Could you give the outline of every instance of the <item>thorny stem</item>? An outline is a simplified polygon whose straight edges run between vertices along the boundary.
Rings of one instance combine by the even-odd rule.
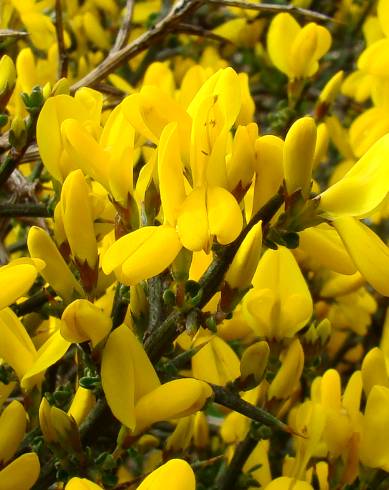
[[[49,209],[47,205],[38,203],[0,203],[0,217],[43,217],[47,218],[52,216],[52,210]]]
[[[222,473],[217,485],[218,490],[232,490],[236,488],[236,484],[242,471],[243,467],[258,443],[258,441],[252,434],[250,429],[244,440],[239,443],[236,448],[233,456],[229,464]]]
[[[56,33],[58,48],[58,77],[59,79],[67,76],[68,66],[68,57],[64,40],[63,19],[62,5],[61,0],[56,0],[55,5],[55,25]]]
[[[123,21],[120,27],[116,37],[115,42],[110,52],[110,55],[122,49],[126,45],[131,29],[131,23],[133,15],[135,0],[127,0],[126,5],[126,12],[124,16]]]
[[[207,304],[208,302],[218,290],[225,274],[240,246],[246,236],[255,224],[262,220],[263,234],[265,236],[267,232],[267,227],[269,222],[281,206],[285,199],[279,191],[275,196],[270,199],[253,217],[234,242],[227,246],[220,255],[216,257],[201,278],[199,282],[203,290],[203,294],[200,302],[196,307],[201,308]],[[180,332],[184,323],[183,312],[177,310],[172,312],[160,326],[150,334],[143,345],[152,362],[157,362],[170,344]],[[194,308],[188,308],[185,313],[189,313],[187,312]]]

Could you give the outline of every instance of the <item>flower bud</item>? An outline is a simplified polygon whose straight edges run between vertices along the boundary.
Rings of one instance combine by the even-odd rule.
[[[286,135],[284,149],[284,173],[287,192],[289,196],[300,189],[304,198],[307,199],[309,195],[311,184],[311,180],[312,168],[316,142],[317,132],[314,120],[310,117],[304,117],[297,120],[291,127]]]
[[[90,199],[90,189],[81,170],[75,170],[68,175],[63,185],[61,196],[62,214],[65,231],[73,257],[80,266],[86,266],[91,269],[95,269],[97,262],[97,246],[93,223],[92,206]]]
[[[7,55],[3,55],[0,60],[0,112],[3,112],[12,93],[15,86],[16,78],[16,71],[14,63],[12,59]]]
[[[255,225],[254,225],[245,238],[239,248],[225,276],[225,280],[231,289],[245,289],[249,287],[257,267],[261,255],[262,247],[262,221],[260,221]]]
[[[18,401],[14,400],[5,408],[0,417],[0,463],[3,464],[8,462],[13,456],[21,443],[24,436],[27,422],[26,413],[22,404]]]
[[[248,347],[243,353],[240,365],[241,374],[239,384],[245,390],[253,388],[261,382],[264,376],[267,367],[270,351],[268,343],[265,341],[260,341]]]
[[[209,429],[208,425],[207,418],[203,411],[197,411],[194,417],[193,442],[195,447],[199,449],[207,447],[209,443]]]
[[[85,478],[72,477],[68,482],[65,488],[65,490],[100,490],[103,488],[102,487],[91,481]]]

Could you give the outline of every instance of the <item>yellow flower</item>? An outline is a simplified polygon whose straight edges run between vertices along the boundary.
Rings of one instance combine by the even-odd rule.
[[[86,300],[81,299],[73,302],[65,309],[62,315],[61,334],[67,341],[79,343],[90,340],[93,348],[108,335],[112,327],[112,323],[111,319],[92,303]]]
[[[282,246],[277,250],[267,250],[259,262],[253,281],[254,288],[246,295],[243,301],[243,307],[246,320],[257,335],[280,340],[286,337],[291,337],[307,323],[312,314],[313,308],[311,295],[297,263],[291,252]]]
[[[329,49],[331,45],[331,35],[327,29],[314,23],[310,23],[301,28],[295,19],[289,13],[280,13],[274,17],[270,25],[267,38],[267,47],[270,58],[274,65],[291,79],[311,77],[315,74],[318,69],[318,61]]]

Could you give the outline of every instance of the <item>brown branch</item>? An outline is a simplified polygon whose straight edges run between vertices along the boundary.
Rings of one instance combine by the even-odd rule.
[[[26,32],[13,30],[11,29],[0,29],[0,39],[2,38],[11,37],[16,38],[20,38],[28,36],[28,33]]]
[[[63,22],[62,7],[61,0],[56,0],[55,5],[55,25],[58,48],[59,65],[58,70],[58,77],[59,79],[67,76],[68,66],[68,56],[66,50],[64,39]]]
[[[94,69],[84,77],[72,85],[71,90],[73,92],[84,86],[91,86],[106,77],[120,66],[143,51],[148,49],[162,38],[171,30],[173,26],[179,24],[187,16],[203,4],[204,0],[181,0],[172,7],[169,13],[152,28],[140,36],[134,41],[106,58]]]
[[[174,26],[174,32],[178,32],[193,35],[210,39],[223,43],[233,44],[232,41],[211,31],[206,29],[199,26],[183,23]]]
[[[116,37],[115,42],[110,52],[110,55],[122,49],[126,44],[128,40],[130,33],[131,27],[131,23],[133,15],[135,0],[127,0],[126,5],[126,12],[124,16],[123,21],[120,27]]]
[[[253,10],[276,14],[286,12],[294,15],[298,15],[317,20],[335,22],[334,19],[324,14],[307,9],[302,8],[291,5],[282,5],[262,3],[252,3],[242,0],[206,0],[206,4],[211,4],[219,6],[227,6],[236,7],[249,10]]]

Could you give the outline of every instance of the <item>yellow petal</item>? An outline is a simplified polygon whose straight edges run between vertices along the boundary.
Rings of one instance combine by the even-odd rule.
[[[77,389],[67,414],[74,419],[78,426],[84,421],[91,409],[95,406],[96,400],[95,396],[91,390],[83,388],[81,385]]]
[[[177,222],[177,228],[182,244],[188,249],[194,251],[199,251],[203,249],[208,251],[211,245],[211,241],[209,233],[209,228],[206,204],[206,189],[202,187],[193,190],[186,199],[183,204],[180,211]]]
[[[63,357],[71,344],[62,337],[58,329],[38,350],[36,359],[33,364],[24,375],[21,381],[21,386],[24,388],[30,388],[31,383],[33,382],[32,378],[37,375],[46,371],[47,368],[54,364]]]
[[[94,269],[98,259],[96,238],[94,230],[92,208],[92,204],[90,198],[90,189],[81,170],[78,169],[70,173],[67,177],[62,187],[61,197],[61,201],[63,221],[66,236],[74,258],[82,264],[87,263],[91,269]]]
[[[161,134],[158,150],[158,165],[159,187],[164,216],[164,223],[175,226],[179,210],[186,196],[184,184],[183,170],[183,166],[180,155],[180,142],[176,123],[171,123],[164,128]]]
[[[10,264],[0,268],[0,283],[1,287],[0,292],[0,310],[15,302],[19,297],[24,295],[32,286],[37,276],[37,270],[33,265],[25,264],[14,265]]]
[[[61,330],[61,335],[70,342],[75,342],[80,343],[91,339],[92,347],[94,347],[108,335],[112,327],[112,320],[96,306],[87,300],[81,299],[73,302],[65,309],[62,315]]]
[[[206,382],[190,378],[174,380],[164,384],[142,397],[137,403],[135,407],[136,425],[136,431],[139,432],[148,426],[158,421],[168,420],[174,418],[180,418],[194,413],[202,408],[207,400],[212,394],[212,390]]]
[[[307,482],[288,477],[280,477],[275,479],[264,488],[264,490],[313,490],[313,487]]]
[[[377,7],[377,13],[378,19],[380,23],[381,28],[387,37],[389,37],[389,4],[388,0],[379,0]]]
[[[37,142],[43,163],[54,178],[62,182],[66,176],[62,172],[58,165],[63,148],[61,133],[61,124],[66,119],[76,119],[80,121],[85,121],[85,115],[83,114],[82,107],[77,103],[73,97],[66,95],[60,95],[50,98],[46,101],[39,115],[37,123]]]
[[[103,488],[102,487],[91,481],[85,478],[82,478],[75,477],[71,478],[66,485],[65,490],[100,490]]]
[[[131,338],[128,327],[123,324],[111,333],[105,346],[103,351],[101,369],[101,376],[103,389],[109,406],[113,414],[122,424],[131,429],[135,427],[134,398],[134,382],[135,382],[133,362],[132,358],[129,354],[128,345],[128,339]]]
[[[310,117],[303,117],[294,122],[286,135],[284,147],[284,155],[283,162],[286,187],[289,195],[293,193],[297,190],[301,188],[304,197],[307,198],[310,190],[312,175],[311,177],[316,142],[317,132],[314,120]]]
[[[254,167],[256,174],[252,215],[256,213],[270,198],[276,194],[282,182],[284,176],[283,167],[283,154],[284,142],[282,139],[272,135],[266,135],[257,139],[255,143],[255,149],[256,157],[254,161]]]
[[[351,217],[338,218],[334,223],[333,223],[354,263],[358,269],[368,282],[381,294],[385,296],[389,296],[389,249],[374,232],[361,222]]]
[[[368,352],[365,357],[362,364],[361,371],[362,372],[363,388],[367,397],[375,385],[380,385],[389,388],[389,378],[386,367],[385,357],[383,352],[380,348],[375,347]]]
[[[37,480],[40,472],[40,465],[38,456],[34,453],[26,453],[19,457],[3,469],[0,472],[0,490],[30,490]]]
[[[282,72],[291,77],[294,76],[290,69],[290,51],[294,41],[301,29],[296,20],[289,13],[282,13],[275,16],[271,22],[267,36],[267,49],[272,63]]]
[[[207,191],[206,202],[210,234],[215,236],[220,244],[225,245],[231,243],[238,236],[242,229],[243,223],[242,213],[236,200],[231,193],[220,187],[208,187]]]
[[[389,472],[389,457],[387,447],[387,443],[389,435],[389,418],[387,409],[389,402],[389,388],[376,385],[372,389],[368,397],[362,424],[362,429],[360,447],[360,459],[363,464],[372,468],[380,468]]]
[[[135,402],[142,397],[160,386],[160,382],[155,370],[148,357],[143,347],[133,332],[129,329],[127,329],[126,338],[126,344],[128,351],[133,363],[134,375],[135,382],[134,395]]]
[[[195,378],[218,385],[223,385],[238,378],[240,374],[240,363],[239,359],[233,350],[225,341],[215,335],[211,340],[204,345],[192,358],[192,371]],[[204,338],[200,336],[199,343],[194,344],[195,347],[204,342]]]
[[[0,443],[0,460],[2,464],[6,463],[11,459],[21,443],[24,436],[27,423],[26,413],[22,404],[18,401],[14,400],[5,408],[0,417],[0,432],[1,436]]]
[[[173,227],[163,225],[157,226],[143,227],[123,237],[114,243],[106,253],[103,258],[102,266],[105,273],[110,273],[113,269],[122,282],[128,285],[135,285],[141,281],[157,275],[170,266],[182,247],[176,231]],[[164,248],[164,254],[159,253]]]
[[[32,366],[37,355],[35,348],[24,326],[14,312],[8,308],[7,308],[0,311],[0,325],[1,329],[0,342],[0,357],[14,369],[19,379],[21,379],[25,373]]]
[[[315,227],[308,228],[299,233],[299,247],[325,267],[341,274],[355,274],[356,268],[345,249],[343,244],[335,230],[327,224],[323,223]]]
[[[61,134],[64,147],[69,155],[83,172],[98,181],[109,191],[108,181],[107,162],[108,155],[104,151],[104,150],[78,120],[69,118],[64,121],[61,126]]]
[[[343,178],[320,195],[320,207],[323,211],[323,216],[330,219],[334,219],[345,216],[362,216],[372,211],[383,201],[389,190],[388,180],[389,178],[389,135],[385,135],[370,148],[370,149],[347,173]]]
[[[28,235],[27,244],[31,257],[44,259],[46,266],[41,273],[43,277],[64,300],[68,303],[75,295],[82,296],[85,294],[81,286],[72,273],[63,258],[55,244],[48,234],[41,228],[34,226],[30,228]]]
[[[196,486],[194,473],[190,465],[186,461],[179,459],[172,459],[152,472],[141,484],[138,488],[138,490],[162,490],[166,488],[170,490],[195,490]]]

